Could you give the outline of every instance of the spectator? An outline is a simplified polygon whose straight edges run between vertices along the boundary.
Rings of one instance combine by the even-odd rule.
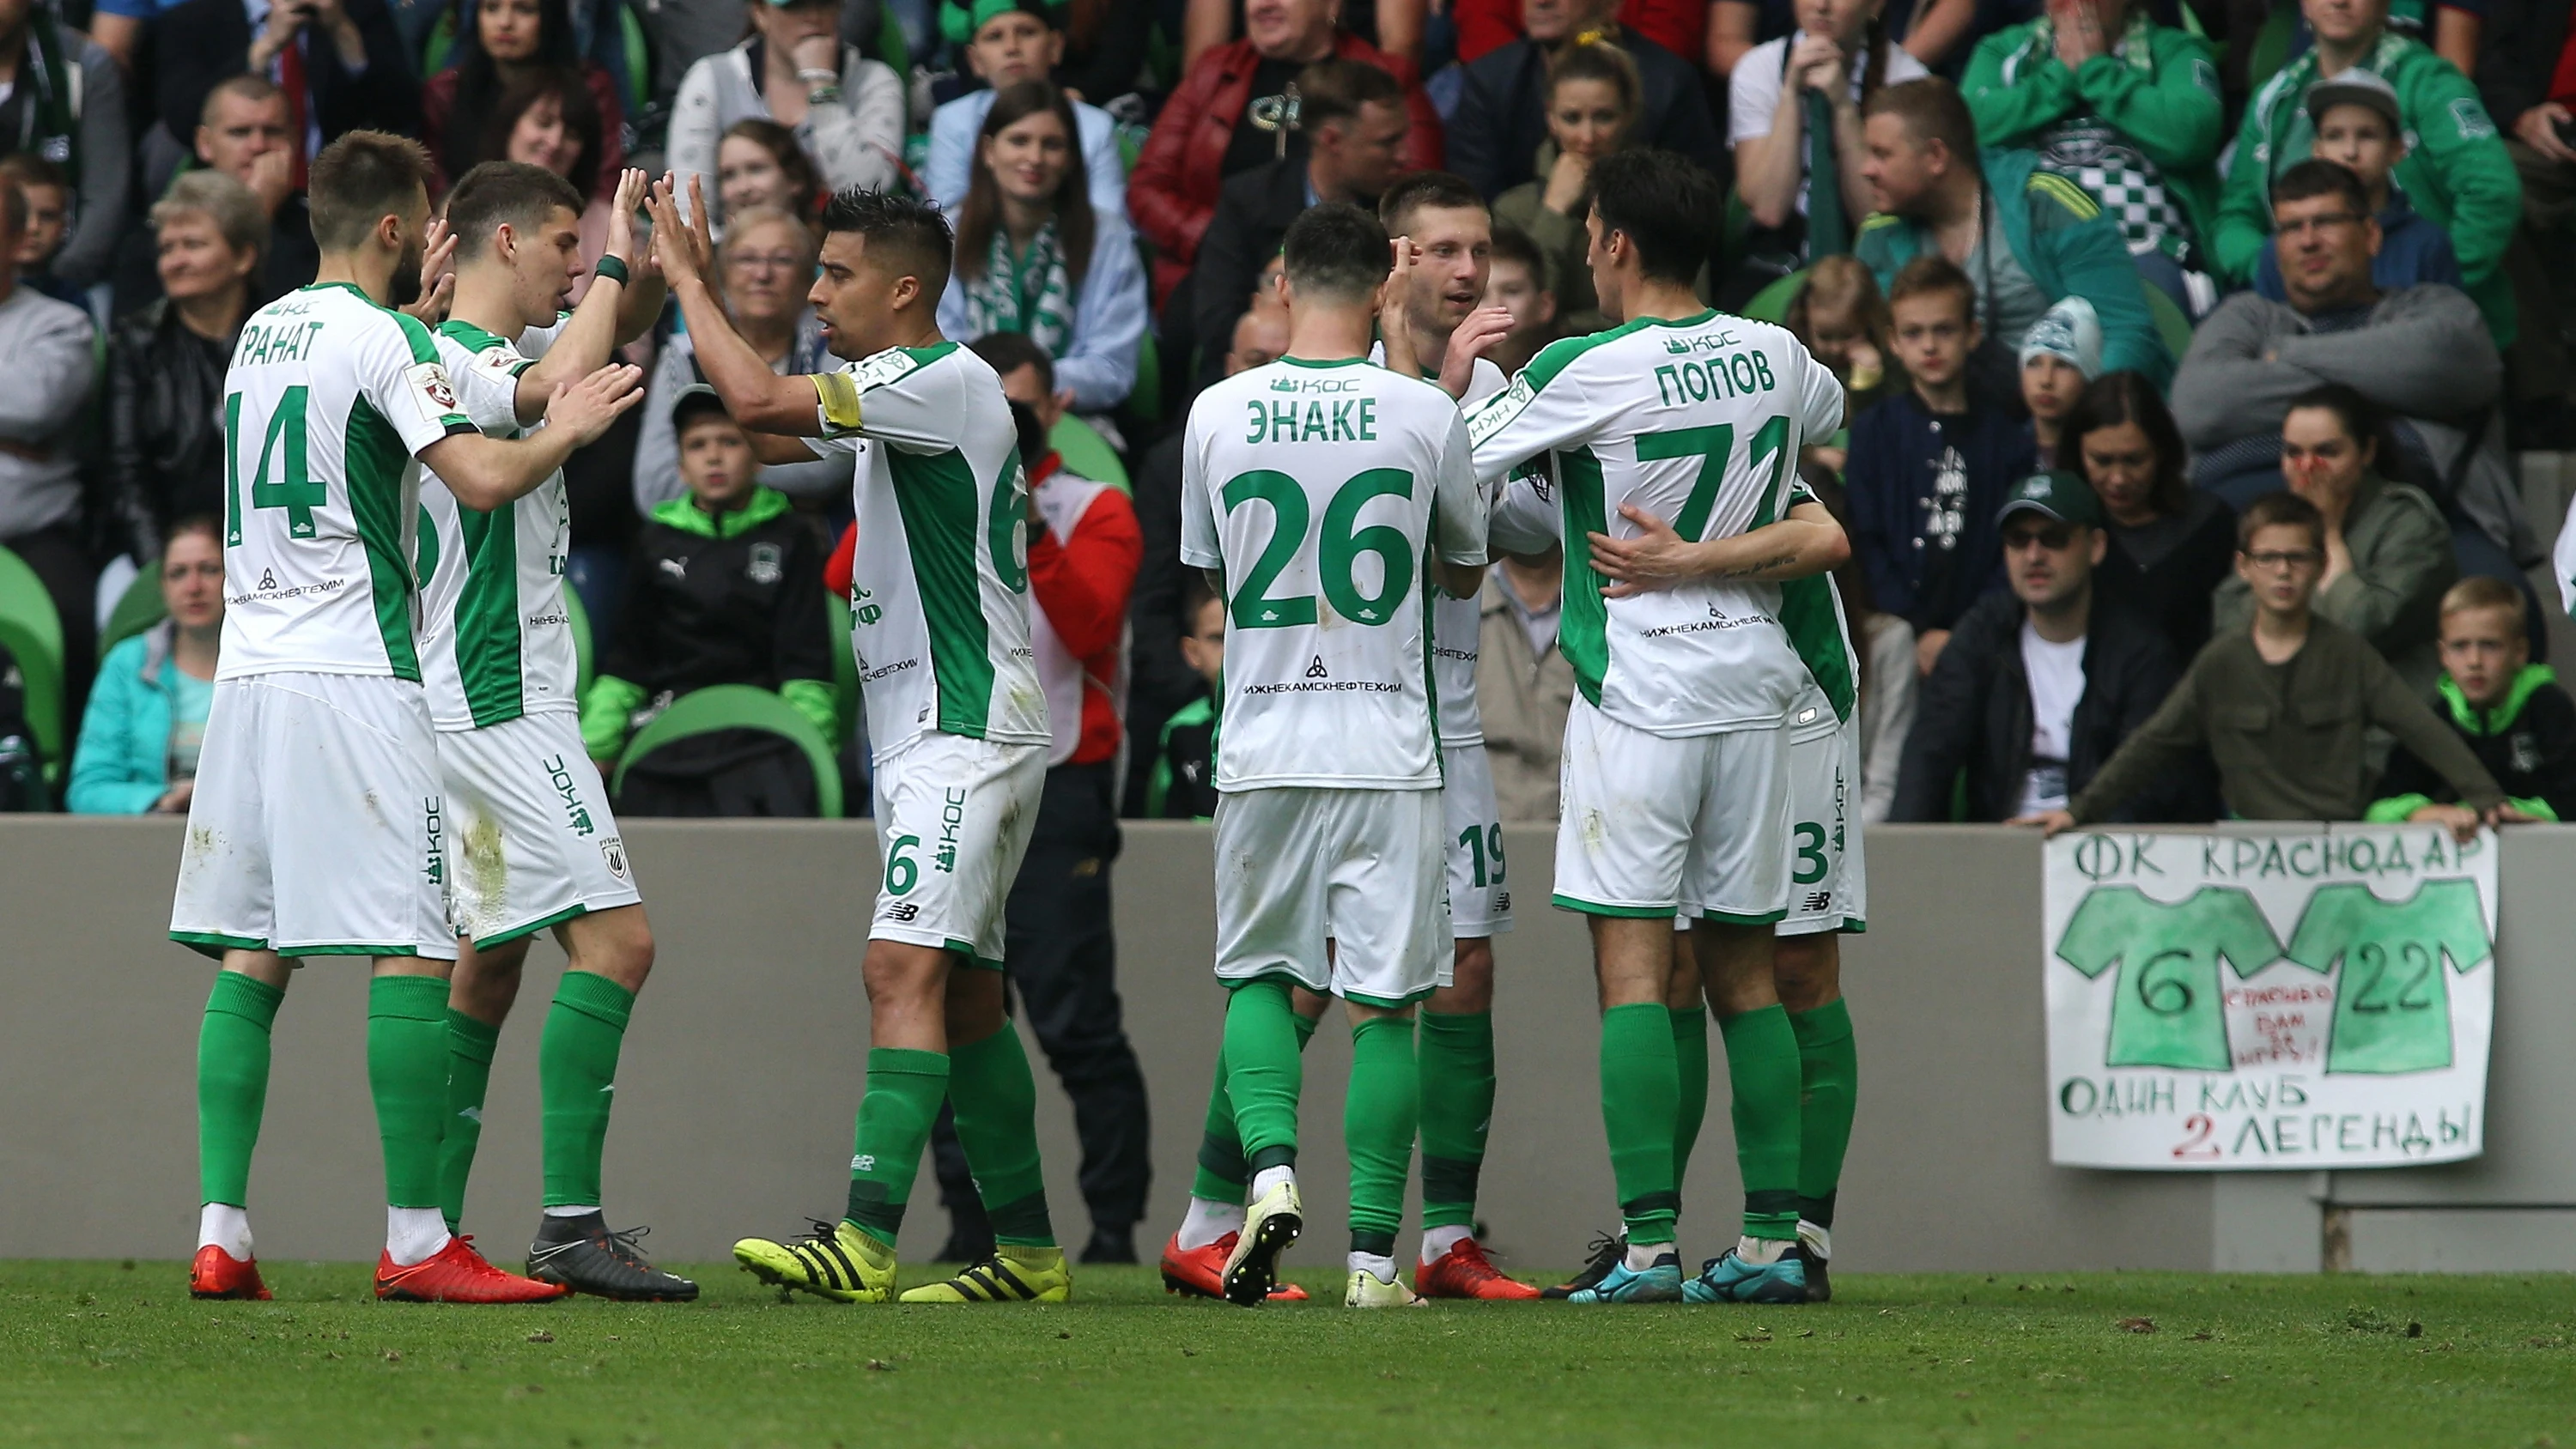
[[[750,5],[754,32],[734,48],[702,58],[690,67],[675,98],[667,140],[668,163],[683,197],[693,176],[715,180],[720,136],[738,120],[757,117],[787,126],[819,171],[827,190],[888,188],[900,180],[906,110],[904,83],[885,63],[866,58],[839,38],[840,0],[771,1]]]
[[[1399,170],[1438,167],[1442,156],[1440,120],[1409,66],[1335,26],[1336,0],[1245,0],[1243,39],[1212,47],[1191,62],[1180,84],[1167,99],[1127,181],[1127,209],[1138,231],[1155,248],[1154,295],[1160,307],[1195,263],[1203,236],[1213,222],[1222,185],[1235,175],[1303,154],[1303,120],[1289,125],[1287,91],[1307,66],[1331,57],[1376,67],[1404,82],[1405,132]],[[1212,350],[1223,331],[1199,339]]]
[[[793,131],[770,120],[750,116],[728,127],[719,141],[717,179],[720,214],[727,223],[756,207],[780,210],[811,227],[819,216],[824,192],[811,160],[798,145]]]
[[[312,237],[307,199],[298,179],[300,169],[289,105],[284,91],[264,77],[244,73],[222,81],[207,93],[193,138],[195,158],[208,169],[228,175],[248,188],[268,218],[268,233],[253,294],[256,306],[312,281],[318,269],[318,251]],[[128,284],[136,268],[122,268],[118,290],[120,304],[133,305],[153,294],[157,270],[150,255],[141,256],[141,287]]]
[[[1633,36],[1649,41],[1672,55],[1694,64],[1707,50],[1705,31],[1710,7],[1702,0],[1624,0],[1615,8],[1619,24]],[[1456,55],[1461,63],[1470,63],[1520,37],[1523,8],[1522,0],[1451,0],[1446,8],[1457,33]]]
[[[1736,190],[1750,213],[1750,230],[1740,250],[1751,259],[1730,282],[1729,293],[1748,297],[1769,281],[1809,262],[1849,252],[1854,223],[1873,209],[1870,190],[1863,176],[1862,107],[1881,87],[1927,76],[1924,65],[1889,39],[1881,20],[1882,0],[1799,0],[1798,30],[1752,48],[1729,85],[1729,141],[1736,170]],[[1820,175],[1833,182],[1820,204],[1814,199],[1812,181]]]
[[[510,81],[492,107],[476,142],[482,150],[472,161],[503,160],[538,166],[566,179],[588,200],[578,226],[583,255],[597,258],[605,248],[610,201],[597,190],[603,157],[611,142],[603,132],[604,120],[582,79],[575,71],[533,66]],[[586,287],[586,277],[571,297],[575,302]]]
[[[604,67],[583,60],[576,46],[569,0],[471,0],[463,9],[453,64],[430,78],[422,91],[422,136],[439,168],[432,184],[440,192],[479,161],[504,156],[505,148],[487,143],[484,130],[505,125],[499,102],[515,85],[542,71],[576,75],[588,97],[595,139],[588,169],[595,175],[584,193],[608,201],[624,163],[622,114],[615,81]]]
[[[2144,0],[2052,0],[2041,17],[1988,36],[1977,45],[1962,84],[1981,144],[2027,152],[2040,173],[2060,177],[2080,187],[2115,222],[2143,275],[2191,315],[2207,309],[2185,286],[2184,272],[2212,270],[2206,253],[2220,190],[2216,159],[2225,139],[2223,105],[2214,53],[2208,42],[2182,28],[2155,23]]]
[[[1046,434],[1062,410],[1050,356],[1025,335],[1000,332],[971,344],[1000,376],[1019,426],[1021,458],[1029,461],[1027,564],[1032,645],[1054,735],[1045,784],[1028,850],[1007,898],[1005,957],[1011,987],[1072,1104],[1082,1155],[1079,1182],[1094,1228],[1080,1257],[1092,1263],[1134,1263],[1133,1225],[1142,1217],[1151,1173],[1147,1100],[1141,1070],[1123,1027],[1116,981],[1110,867],[1119,851],[1118,780],[1126,754],[1120,733],[1121,686],[1127,674],[1125,620],[1142,550],[1134,511],[1121,490],[1065,471]],[[978,1245],[992,1234],[952,1129],[935,1136],[938,1172],[957,1238]]]
[[[1267,261],[1278,254],[1287,226],[1309,207],[1322,202],[1348,202],[1372,209],[1380,192],[1406,170],[1407,116],[1403,87],[1383,69],[1358,61],[1335,59],[1317,63],[1298,75],[1295,83],[1300,99],[1298,125],[1308,142],[1305,154],[1271,163],[1227,180],[1200,246],[1189,289],[1193,318],[1191,334],[1202,353],[1201,385],[1218,380],[1220,363],[1213,342],[1233,336],[1235,321],[1250,304],[1255,283]]]
[[[43,0],[0,0],[0,153],[31,152],[58,170],[72,190],[68,234],[52,257],[51,277],[81,289],[106,279],[112,268],[131,182],[130,151],[123,77],[110,53],[59,23]]]
[[[1647,40],[1624,33],[1616,20],[1618,0],[1521,0],[1523,36],[1465,66],[1461,91],[1452,119],[1448,169],[1465,178],[1489,199],[1536,177],[1541,144],[1549,138],[1546,98],[1551,61],[1570,47],[1607,42],[1626,52],[1638,71],[1640,104],[1628,137],[1637,145],[1678,152],[1716,174],[1727,165],[1720,134],[1711,116],[1703,77],[1694,66]]]
[[[2106,820],[2205,748],[2216,766],[2221,796],[2230,815],[2249,820],[2359,820],[2372,798],[2367,727],[2383,728],[2432,766],[2480,817],[2505,802],[2494,780],[2458,736],[2443,726],[2364,639],[2310,609],[2325,562],[2325,526],[2314,505],[2294,494],[2272,494],[2256,501],[2240,518],[2236,570],[2253,592],[2251,626],[2222,627],[2149,720],[2135,730],[2065,808],[2026,814],[2012,823],[2040,825],[2052,835],[2070,826]]]
[[[820,325],[806,304],[816,265],[818,241],[806,223],[782,211],[748,210],[735,215],[716,251],[716,273],[728,316],[745,340],[782,376],[826,372],[839,365],[825,346]],[[658,357],[648,387],[633,469],[634,511],[644,516],[684,495],[673,406],[688,387],[705,384],[687,333],[674,333]],[[761,485],[800,501],[848,498],[854,463],[844,456],[807,463],[764,465]]]
[[[2156,331],[2120,229],[2079,186],[2038,168],[2034,152],[2001,150],[1977,154],[1975,127],[1956,89],[1935,76],[1886,87],[1866,107],[1864,173],[1881,211],[1863,224],[1855,249],[1885,287],[1915,255],[1943,255],[1975,280],[1977,321],[1995,351],[1987,370],[1999,392],[2009,389],[2010,346],[2053,304],[2065,296],[2082,296],[2092,305],[2103,332],[2103,366],[2142,371],[2160,382],[2170,377],[2173,363]]]
[[[2518,307],[2516,374],[2524,380],[2524,394],[2558,398],[2562,412],[2572,384],[2565,338],[2576,333],[2576,27],[2569,23],[2571,7],[2558,0],[2488,0],[2488,26],[2476,76],[2488,113],[2506,127],[2505,147],[2522,184],[2521,246],[2507,252],[2506,264]]]
[[[1833,575],[1856,656],[1862,823],[1887,822],[1895,799],[1904,747],[1913,727],[1919,691],[1913,630],[1904,620],[1876,608],[1869,593],[1866,570],[1856,556],[1848,556]],[[1849,533],[1848,495],[1838,483],[1811,467],[1802,481]]]
[[[2442,596],[2440,649],[2444,672],[2437,691],[2448,723],[2504,790],[2515,816],[2559,823],[2576,816],[2576,706],[2547,666],[2530,663],[2525,600],[2511,584],[2483,576],[2463,579]],[[2420,822],[2459,826],[2467,809],[2457,803],[2457,792],[2436,770],[2402,746],[2393,752],[2377,787],[2382,794],[2364,816],[2375,823]]]
[[[2322,77],[2341,83],[2357,67],[2386,81],[2397,98],[2400,133],[2411,138],[2407,155],[2393,167],[2393,179],[2415,209],[2449,237],[2468,288],[2498,345],[2511,342],[2514,322],[2511,288],[2499,268],[2522,208],[2514,164],[2468,79],[2423,44],[2386,30],[2389,0],[2302,0],[2302,9],[2316,36],[2313,49],[2287,63],[2254,97],[2242,118],[2211,248],[2221,274],[2241,282],[2255,271],[2264,237],[2277,231],[2278,182],[2313,151],[2314,120],[2304,98]]]
[[[1890,819],[1909,822],[1949,821],[1963,773],[1967,820],[1997,822],[2059,809],[2087,787],[2125,739],[2154,714],[2178,679],[2181,667],[2157,629],[2105,601],[2095,578],[2107,547],[2098,500],[2084,480],[2061,471],[2036,474],[2016,486],[1998,518],[2010,591],[1989,595],[1968,612],[1921,689]],[[2178,772],[2120,818],[2147,821],[2204,818],[2188,771]]]
[[[1187,624],[1178,641],[1182,662],[1204,682],[1204,692],[1172,714],[1163,725],[1146,787],[1143,814],[1149,818],[1212,820],[1220,797],[1213,784],[1226,631],[1225,605],[1198,571],[1188,570],[1182,579],[1182,616]]]
[[[2445,233],[2417,213],[2391,185],[2393,169],[2406,152],[2395,92],[2386,81],[2369,71],[2357,69],[2311,88],[2306,99],[2316,134],[2311,156],[2345,166],[2362,180],[2369,211],[2378,221],[2382,241],[2372,264],[2372,283],[2384,292],[2433,282],[2460,288],[2463,280],[2455,254]],[[2262,239],[2252,289],[2272,301],[2287,301],[2275,236]]]
[[[2023,338],[2019,351],[2021,398],[2029,414],[2036,457],[2045,460],[2057,455],[2064,422],[2089,382],[2100,373],[2100,329],[2089,304],[2080,297],[2068,297],[2053,305]]]
[[[1062,61],[1066,38],[1058,23],[1064,12],[1050,0],[972,0],[971,8],[942,0],[939,14],[951,40],[960,47],[967,67],[985,86],[939,106],[930,119],[930,148],[922,183],[931,199],[953,215],[965,200],[989,114],[1002,90],[1024,81],[1047,81]],[[1113,119],[1098,107],[1069,98],[1091,205],[1124,220],[1127,177]]]
[[[1889,295],[1896,353],[1911,382],[1908,391],[1888,397],[1852,425],[1846,476],[1854,553],[1862,560],[1876,604],[1907,620],[1917,635],[1919,673],[1928,674],[1955,624],[1979,596],[2003,584],[2003,562],[1993,520],[2014,482],[2030,472],[2033,460],[2029,432],[1999,404],[1969,386],[1966,361],[1978,342],[1972,283],[1945,258],[1919,257],[1898,274]]]
[[[81,533],[82,486],[74,432],[96,384],[92,324],[85,311],[17,285],[15,259],[26,224],[25,195],[13,184],[0,183],[0,358],[7,358],[9,384],[0,387],[0,545],[18,554],[40,578],[60,617],[64,646],[65,721],[75,718],[95,657],[94,569]]]
[[[942,333],[957,338],[1003,333],[1027,336],[1053,360],[1049,370],[1076,412],[1101,415],[1125,402],[1135,382],[1139,347],[1147,319],[1147,289],[1136,243],[1120,212],[1093,208],[1084,169],[1074,154],[1075,112],[1061,91],[1043,78],[1011,82],[984,110],[969,187],[953,212],[957,261],[937,310]]]
[[[1560,764],[1565,725],[1576,689],[1572,667],[1559,650],[1564,581],[1561,549],[1530,559],[1503,554],[1492,567],[1480,598],[1477,694],[1500,819],[1518,822],[1553,822],[1558,818]]]
[[[1063,15],[1064,54],[1051,77],[1072,96],[1104,107],[1121,97],[1136,94],[1157,34],[1159,16],[1158,7],[1117,3],[1113,0],[1068,0]]]
[[[1638,117],[1638,79],[1634,63],[1615,46],[1593,44],[1567,47],[1551,60],[1544,101],[1547,136],[1538,151],[1540,177],[1508,189],[1492,202],[1493,221],[1519,229],[1545,256],[1546,284],[1567,333],[1597,332],[1610,324],[1598,308],[1588,262],[1589,175],[1594,162],[1626,145]]]
[[[247,188],[219,171],[184,173],[151,211],[161,296],[120,321],[108,348],[107,483],[130,556],[138,563],[160,555],[175,519],[223,514],[226,505],[223,415],[227,367],[241,326],[252,307],[251,288],[270,223]]]
[[[1729,80],[1757,44],[1788,34],[1798,22],[1791,0],[1710,0],[1706,20],[1705,64],[1712,74]],[[1904,5],[1903,45],[1909,56],[1926,69],[1941,66],[1966,39],[1988,9],[1977,0],[1922,0]]]
[[[1404,63],[1413,75],[1422,71],[1424,30],[1428,13],[1436,7],[1430,0],[1336,0],[1334,23],[1376,49]],[[1239,38],[1246,31],[1247,7],[1245,0],[1181,0],[1182,22],[1180,34],[1184,67],[1195,64],[1206,51],[1228,40]]]
[[[279,85],[286,94],[294,189],[301,190],[305,164],[326,144],[351,129],[372,129],[410,136],[420,128],[420,86],[412,59],[385,0],[306,0],[302,3],[258,3],[254,0],[185,0],[158,15],[154,51],[156,109],[171,138],[184,136],[201,121],[210,91],[246,71]]]
[[[167,617],[146,631],[117,643],[104,657],[82,721],[64,801],[73,814],[187,814],[213,690],[224,604],[224,542],[215,516],[199,514],[174,522],[160,553],[160,591]]]
[[[27,200],[28,224],[16,259],[22,285],[54,299],[85,307],[88,300],[85,291],[51,274],[49,267],[67,233],[71,200],[68,186],[60,170],[33,152],[19,152],[0,157],[0,184],[14,185]]]
[[[589,753],[610,774],[640,713],[707,686],[731,683],[775,691],[830,738],[837,718],[819,546],[811,529],[793,517],[785,496],[764,486],[749,440],[710,387],[685,388],[670,408],[686,495],[653,508],[629,570],[620,628],[582,702],[582,734]],[[677,742],[638,762],[620,788],[619,810],[640,815],[812,815],[817,807],[804,752],[779,737],[743,730],[722,730]]]
[[[2101,504],[2108,545],[2093,577],[2104,601],[2161,630],[2177,662],[2191,659],[2210,638],[2213,591],[2234,572],[2236,516],[2215,494],[2190,488],[2183,475],[2184,449],[2178,428],[2150,383],[2134,371],[2106,374],[2088,385],[2064,424],[2054,456],[2055,467],[2087,478]]]
[[[2447,525],[2437,504],[2421,490],[2379,475],[2380,431],[2368,402],[2350,388],[2329,384],[2295,398],[2281,426],[2282,468],[2291,491],[2315,507],[2321,520],[2324,559],[2312,602],[2315,612],[2361,636],[2419,694],[2429,691],[2438,672],[2438,601],[2458,576]],[[2255,608],[2254,592],[2242,576],[2222,582],[2214,597],[2213,623],[2220,633],[2242,626]]]
[[[1557,300],[1550,282],[1546,258],[1526,233],[1505,223],[1494,226],[1490,250],[1487,289],[1481,306],[1503,308],[1513,316],[1513,327],[1488,355],[1507,376],[1515,374],[1546,345],[1564,333],[1557,325]]]
[[[1892,316],[1868,267],[1848,255],[1823,258],[1813,264],[1784,312],[1784,323],[1843,384],[1846,391],[1846,427],[1882,398],[1910,385],[1893,363]],[[1843,466],[1839,452],[1828,464],[1838,474]]]
[[[2272,207],[2283,243],[2285,303],[2245,293],[2231,298],[2201,324],[2173,389],[2173,410],[2186,440],[2198,453],[2196,480],[2240,507],[2277,486],[2281,420],[2293,400],[2325,382],[2343,383],[2403,422],[2398,457],[2381,456],[2380,466],[2439,487],[2476,528],[2463,530],[2459,545],[2475,571],[2514,575],[2514,561],[2539,556],[2519,497],[2501,458],[2479,443],[2501,389],[2501,363],[2473,304],[2456,289],[2430,284],[2382,294],[2370,277],[2378,232],[2357,176],[2334,163],[2311,160],[2284,173],[2274,185]]]

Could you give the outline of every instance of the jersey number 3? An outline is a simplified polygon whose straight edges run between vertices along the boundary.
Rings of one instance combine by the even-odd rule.
[[[277,409],[267,421],[250,490],[253,508],[286,508],[291,537],[309,540],[317,535],[312,511],[328,502],[325,485],[309,478],[306,415],[309,390],[304,385],[285,389]],[[242,544],[241,484],[238,445],[241,435],[242,393],[231,393],[225,400],[225,419],[227,479],[227,545]],[[278,461],[277,477],[272,481],[272,458]]]
[[[1406,470],[1383,468],[1361,472],[1337,488],[1324,513],[1319,551],[1319,576],[1325,598],[1340,615],[1364,625],[1386,624],[1395,617],[1396,606],[1415,581],[1411,544],[1399,527],[1385,524],[1354,528],[1362,506],[1378,496],[1412,499],[1415,478]],[[1310,504],[1303,486],[1289,474],[1267,469],[1244,472],[1224,484],[1220,494],[1229,513],[1255,500],[1268,503],[1274,512],[1274,531],[1237,588],[1229,612],[1237,628],[1276,628],[1315,624],[1319,615],[1314,595],[1271,598],[1270,590],[1306,538],[1311,519]],[[1381,581],[1374,593],[1362,594],[1355,578],[1355,564],[1362,554],[1378,555],[1384,566]]]

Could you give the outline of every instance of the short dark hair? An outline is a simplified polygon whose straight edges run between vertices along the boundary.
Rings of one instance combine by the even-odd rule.
[[[1963,316],[1974,321],[1977,299],[1974,284],[1964,270],[1936,252],[1919,255],[1899,270],[1891,281],[1886,302],[1891,312],[1896,303],[1919,296],[1942,294],[1955,295],[1960,301]]]
[[[1363,106],[1371,103],[1403,107],[1407,99],[1402,85],[1388,71],[1367,62],[1332,57],[1306,67],[1295,79],[1297,94],[1296,124],[1299,131],[1309,133],[1329,122],[1354,120]]]
[[[992,332],[969,343],[969,349],[991,366],[997,375],[1007,375],[1023,367],[1036,367],[1042,386],[1051,393],[1055,386],[1054,360],[1047,350],[1023,332]]]
[[[2159,515],[2178,519],[2189,509],[2190,489],[2184,474],[2186,451],[2178,426],[2152,382],[2133,369],[2107,373],[2088,384],[2061,427],[2056,463],[2060,470],[2087,477],[2081,441],[2088,433],[2134,423],[2146,435],[2155,454],[2149,500]]]
[[[1539,286],[1545,288],[1548,284],[1545,255],[1523,229],[1498,219],[1494,224],[1489,259],[1493,262],[1513,261],[1524,267]]]
[[[1471,183],[1452,173],[1434,170],[1414,171],[1398,178],[1379,198],[1377,213],[1390,236],[1406,233],[1414,212],[1424,209],[1472,209],[1490,215],[1490,210],[1481,193]]]
[[[434,169],[428,152],[418,140],[374,130],[352,130],[325,146],[308,170],[309,224],[318,249],[339,252],[360,246],[382,217],[407,209],[415,193],[425,197]]]
[[[20,151],[0,158],[0,176],[5,176],[20,186],[42,186],[69,193],[70,185],[64,170],[57,164],[34,152]]]
[[[2357,173],[2338,162],[2312,157],[2293,164],[2272,181],[2270,194],[2273,205],[2325,196],[2341,198],[2357,217],[2367,218],[2372,215],[2367,189]]]
[[[1653,149],[1632,149],[1612,154],[1596,163],[1591,171],[1591,210],[1605,234],[1615,231],[1626,235],[1637,249],[1644,275],[1660,281],[1691,283],[1715,252],[1721,239],[1728,198],[1710,173],[1677,153]]]
[[[2348,436],[2359,446],[2373,449],[2382,460],[2388,456],[2382,411],[2362,393],[2346,384],[2326,383],[2310,388],[2295,396],[2284,410],[2284,423],[2289,413],[2304,410],[2323,410],[2333,413]]]
[[[917,278],[924,296],[933,306],[946,289],[955,242],[949,222],[937,205],[899,191],[878,191],[852,185],[835,192],[824,208],[822,221],[824,234],[854,234],[863,239],[871,262]]]
[[[570,210],[577,222],[584,208],[584,197],[565,178],[537,165],[503,160],[481,162],[465,174],[448,194],[445,216],[449,230],[457,237],[460,262],[477,256],[505,223],[524,231],[542,225],[556,208]]]
[[[1973,166],[1978,164],[1977,133],[1974,119],[1958,89],[1949,81],[1937,76],[1927,76],[1884,87],[1870,97],[1864,108],[1865,117],[1889,113],[1901,117],[1918,143],[1941,142],[1954,160]]]
[[[2264,527],[2289,526],[2302,528],[2309,533],[2312,545],[2319,550],[2324,549],[2325,525],[2322,514],[2312,502],[2294,493],[2282,491],[2265,495],[2255,500],[2240,517],[2238,532],[2238,552],[2250,551],[2255,534]]]
[[[1391,268],[1390,241],[1384,226],[1371,213],[1348,203],[1326,203],[1306,209],[1287,229],[1281,248],[1284,271],[1292,287],[1302,294],[1368,299],[1385,280]]]
[[[1222,605],[1223,601],[1199,569],[1182,570],[1179,616],[1183,637],[1194,637],[1198,618],[1207,605],[1214,603]],[[1220,630],[1224,621],[1220,612]]]
[[[208,91],[200,109],[199,125],[211,126],[217,105],[223,97],[234,96],[254,104],[264,104],[273,99],[283,98],[284,93],[281,87],[264,75],[244,72],[219,81]]]
[[[194,534],[203,534],[221,551],[225,536],[222,524],[213,514],[200,512],[183,515],[173,520],[165,532],[159,552],[160,559],[166,561],[170,546],[179,539]]]

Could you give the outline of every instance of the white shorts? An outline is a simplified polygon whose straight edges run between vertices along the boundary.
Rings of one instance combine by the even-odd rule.
[[[446,885],[454,827],[443,809],[430,716],[422,686],[389,677],[278,672],[216,682],[203,740],[171,921],[172,938],[213,956],[227,949],[269,949],[283,956],[415,956],[453,960],[457,950],[447,914]]]
[[[1613,721],[1579,696],[1569,712],[1561,770],[1562,804],[1557,845],[1554,905],[1585,914],[1641,917],[1700,916],[1726,924],[1761,925],[1782,921],[1789,905],[1788,731],[1774,727],[1677,738],[1659,736]]]
[[[1453,949],[1445,891],[1441,793],[1433,790],[1333,789],[1282,787],[1223,794],[1215,816],[1217,931],[1216,973],[1226,983],[1284,974],[1315,991],[1390,1009],[1419,1000],[1452,981]]]
[[[1829,731],[1792,740],[1789,749],[1790,801],[1789,874],[1791,893],[1789,912],[1776,929],[1780,936],[1866,931],[1866,880],[1859,804],[1859,733],[1856,717]]]
[[[931,731],[877,759],[873,779],[874,815],[883,871],[869,936],[954,951],[989,969],[1003,970],[1006,901],[1035,828],[1049,759],[1045,746],[1003,744]]]
[[[1503,836],[1489,760],[1483,743],[1442,747],[1443,775],[1442,799],[1450,920],[1455,939],[1480,939],[1508,933],[1513,929],[1511,894],[1506,884]]]
[[[452,842],[451,913],[456,933],[484,949],[540,931],[577,915],[638,903],[640,898],[601,779],[586,753],[574,712],[540,711],[483,728],[438,733],[436,743]]]

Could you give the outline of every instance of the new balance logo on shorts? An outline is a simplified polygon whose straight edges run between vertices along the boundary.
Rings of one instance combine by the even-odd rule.
[[[1830,890],[1810,893],[1803,902],[1802,911],[1808,913],[1818,913],[1830,909],[1832,897]]]

